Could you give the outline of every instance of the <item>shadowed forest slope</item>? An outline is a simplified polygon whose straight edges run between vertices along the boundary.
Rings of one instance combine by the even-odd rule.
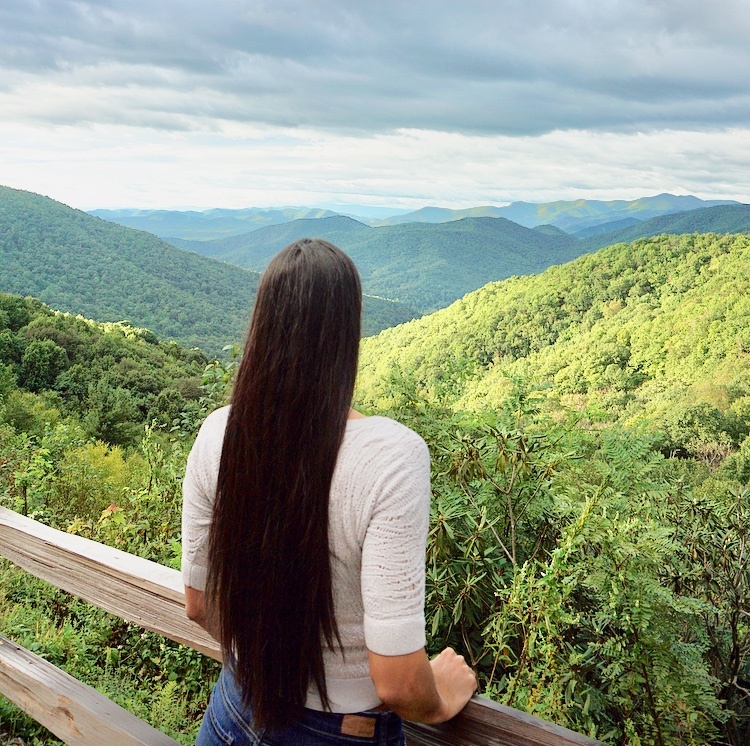
[[[633,241],[639,238],[650,237],[666,234],[707,233],[741,233],[750,231],[750,204],[733,204],[697,209],[679,213],[660,216],[630,225],[612,225],[614,229],[581,239],[586,252],[593,251],[613,244]],[[599,229],[605,229],[608,225],[602,225]]]

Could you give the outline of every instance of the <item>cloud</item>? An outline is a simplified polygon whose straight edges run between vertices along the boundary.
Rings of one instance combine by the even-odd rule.
[[[39,0],[0,3],[0,119],[42,123],[119,123],[177,131],[211,131],[231,122],[305,128],[342,133],[385,133],[411,129],[490,135],[540,135],[566,129],[629,133],[673,128],[702,130],[738,126],[750,120],[750,5],[744,0],[720,0],[711,4],[696,0],[559,0],[555,3],[473,0],[458,4],[449,0],[383,0],[378,4],[340,0],[203,2],[182,0],[81,1]]]
[[[709,198],[729,198],[750,202],[750,127],[713,132],[689,132],[670,130],[631,134],[558,131],[535,137],[485,136],[417,130],[354,136],[296,128],[285,129],[227,122],[220,132],[154,131],[119,125],[47,128],[0,124],[0,160],[3,164],[2,183],[43,193],[79,208],[114,207],[229,207],[347,204],[380,205],[415,209],[429,203],[458,208],[482,204],[502,204],[512,200],[543,201],[580,198],[631,199],[666,191]]]
[[[464,0],[382,0],[378,3],[335,0],[141,0],[0,0],[0,180],[9,185],[44,193],[78,207],[157,206],[230,206],[347,203],[415,208],[431,202],[451,207],[584,197],[633,198],[664,191],[750,200],[750,4],[745,0],[564,0]]]

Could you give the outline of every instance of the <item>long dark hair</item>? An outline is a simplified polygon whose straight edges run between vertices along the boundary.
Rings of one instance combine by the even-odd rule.
[[[280,727],[301,715],[310,683],[315,683],[324,706],[329,708],[323,658],[323,643],[332,648],[339,637],[334,612],[328,533],[328,507],[331,482],[353,394],[357,365],[362,297],[359,276],[353,263],[340,249],[322,240],[302,239],[285,248],[268,265],[259,286],[243,358],[239,368],[223,444],[209,548],[208,609],[224,648],[233,657],[235,676],[259,726]]]

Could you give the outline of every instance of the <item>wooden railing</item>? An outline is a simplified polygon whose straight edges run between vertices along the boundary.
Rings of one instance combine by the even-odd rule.
[[[0,508],[0,554],[30,573],[119,617],[193,648],[217,660],[221,659],[220,647],[205,631],[185,617],[183,586],[178,571],[78,536],[58,531],[4,508]],[[7,639],[0,636],[0,693],[16,704],[67,744],[86,746],[105,744],[109,746],[173,746],[176,742],[113,703],[102,695]],[[432,726],[405,723],[409,743],[417,746],[595,746],[598,742],[577,733],[481,697],[474,697],[461,714],[448,723]]]

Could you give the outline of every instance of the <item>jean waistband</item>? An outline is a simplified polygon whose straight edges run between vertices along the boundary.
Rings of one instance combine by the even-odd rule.
[[[370,739],[375,743],[398,737],[402,731],[402,719],[395,713],[388,710],[376,710],[345,714],[304,708],[296,724],[306,729],[327,735],[353,736],[363,739],[363,745]],[[224,694],[229,698],[238,712],[244,710],[239,686],[235,679],[230,665],[224,664],[220,676],[223,681]]]
[[[354,736],[365,739],[372,738],[379,742],[383,739],[395,738],[401,733],[402,725],[401,717],[390,711],[371,711],[349,714],[333,713],[305,708],[298,722],[302,726],[325,734]]]

